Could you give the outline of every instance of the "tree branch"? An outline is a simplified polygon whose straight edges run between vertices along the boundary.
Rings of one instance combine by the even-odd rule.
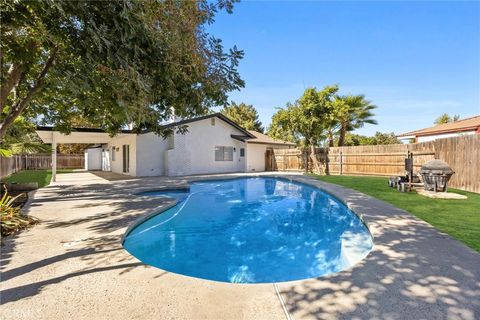
[[[7,78],[4,85],[2,87],[1,85],[0,94],[0,112],[2,112],[5,105],[7,101],[8,96],[12,91],[18,84],[21,77],[23,73],[23,68],[20,64],[14,63],[10,66],[8,73]]]
[[[7,115],[0,124],[0,143],[2,140],[6,133],[7,129],[14,121],[24,110],[30,102],[38,90],[40,90],[43,84],[45,77],[49,70],[52,66],[56,56],[57,48],[54,48],[51,52],[50,56],[46,62],[42,70],[38,76],[35,83],[28,91],[25,97],[14,105],[12,107]]]

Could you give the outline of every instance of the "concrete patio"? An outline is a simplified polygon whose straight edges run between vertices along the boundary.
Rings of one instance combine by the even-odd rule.
[[[5,244],[1,249],[1,302],[0,313],[2,319],[234,319],[480,319],[480,254],[405,212],[361,193],[298,175],[289,175],[290,178],[320,187],[342,199],[366,221],[374,237],[375,247],[367,258],[352,268],[330,276],[287,283],[242,285],[216,282],[182,276],[144,265],[125,251],[121,245],[121,238],[130,224],[138,218],[171,205],[171,200],[134,196],[135,192],[167,186],[184,186],[188,180],[180,178],[139,178],[122,180],[118,177],[110,177],[110,181],[87,172],[58,175],[56,183],[37,191],[27,211],[41,220],[40,224],[16,236],[3,239]]]

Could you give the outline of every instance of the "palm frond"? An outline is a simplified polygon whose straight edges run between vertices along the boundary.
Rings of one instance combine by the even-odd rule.
[[[13,151],[7,150],[9,149],[0,148],[0,157],[11,157],[13,153],[11,152]]]
[[[46,152],[50,151],[50,147],[47,145],[41,143],[28,141],[24,141],[26,142],[20,142],[14,143],[10,145],[10,149],[13,154],[26,154],[39,153]]]

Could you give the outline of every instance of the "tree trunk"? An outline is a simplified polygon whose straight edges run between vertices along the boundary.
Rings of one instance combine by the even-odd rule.
[[[338,146],[344,146],[345,142],[346,128],[346,126],[342,124],[340,128],[339,135]]]
[[[333,132],[330,130],[329,129],[328,136],[328,143],[329,147],[334,147],[334,141]]]
[[[314,168],[317,174],[320,174],[321,172],[319,164],[317,160],[317,158],[315,152],[315,144],[313,143],[311,143],[310,150],[311,150],[310,155],[312,162]]]
[[[12,106],[9,111],[5,118],[0,122],[0,142],[2,142],[8,128],[14,121],[25,109],[28,105],[38,90],[40,90],[43,84],[44,79],[48,71],[52,67],[55,57],[56,53],[56,49],[53,49],[50,56],[46,62],[42,70],[38,76],[34,85],[28,91],[25,97]]]

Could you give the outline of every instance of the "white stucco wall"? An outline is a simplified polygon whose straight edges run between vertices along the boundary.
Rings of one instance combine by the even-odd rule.
[[[88,170],[101,170],[102,168],[102,148],[87,148],[89,149],[85,149],[85,169]]]
[[[245,146],[243,142],[231,138],[231,134],[241,135],[244,134],[219,118],[215,118],[215,125],[211,125],[211,118],[188,123],[188,131],[185,135],[175,134],[174,139],[174,148],[167,151],[167,164],[168,170],[167,174],[172,176],[181,175],[213,173],[241,172],[245,172],[245,165],[240,156],[240,148]],[[226,146],[234,147],[233,157],[233,161],[215,161],[215,146]]]
[[[186,143],[186,138],[189,133],[184,135],[180,134],[175,134],[169,138],[168,145],[165,156],[165,174],[168,176],[179,176],[191,174],[196,174],[191,172],[191,156],[190,147]]]
[[[267,145],[259,144],[247,143],[246,158],[247,168],[247,172],[260,172],[265,171],[265,156]]]
[[[165,153],[168,148],[168,141],[163,139],[163,138],[152,133],[148,133],[137,136],[136,143],[136,176],[160,176],[165,175]]]
[[[423,142],[430,141],[438,139],[454,137],[464,135],[468,135],[475,134],[475,131],[465,131],[467,132],[456,133],[452,133],[442,134],[427,136],[419,136],[417,142]]]
[[[163,175],[172,176],[199,174],[238,172],[258,172],[265,171],[265,153],[267,148],[284,148],[284,146],[259,144],[246,144],[230,137],[234,134],[243,136],[242,132],[219,118],[215,118],[215,126],[210,118],[188,123],[188,132],[184,135],[175,133],[172,138],[166,140],[152,133],[139,135],[125,134],[114,137],[104,149],[109,151],[109,169],[113,172],[135,176],[159,176]],[[215,161],[215,148],[218,146],[234,147],[233,161]],[[123,173],[123,156],[122,145],[129,145],[130,151],[129,173]],[[240,157],[240,148],[245,148],[245,157]],[[115,148],[115,157],[111,156]],[[101,156],[99,165],[101,170]]]
[[[137,135],[130,134],[132,135],[121,135],[114,137],[108,145],[108,149],[110,150],[110,168],[112,172],[134,176],[136,176],[136,145]],[[123,155],[122,146],[124,145],[129,145],[130,153],[129,172],[124,174],[123,170]],[[115,160],[113,160],[112,153],[112,148],[115,147]]]

